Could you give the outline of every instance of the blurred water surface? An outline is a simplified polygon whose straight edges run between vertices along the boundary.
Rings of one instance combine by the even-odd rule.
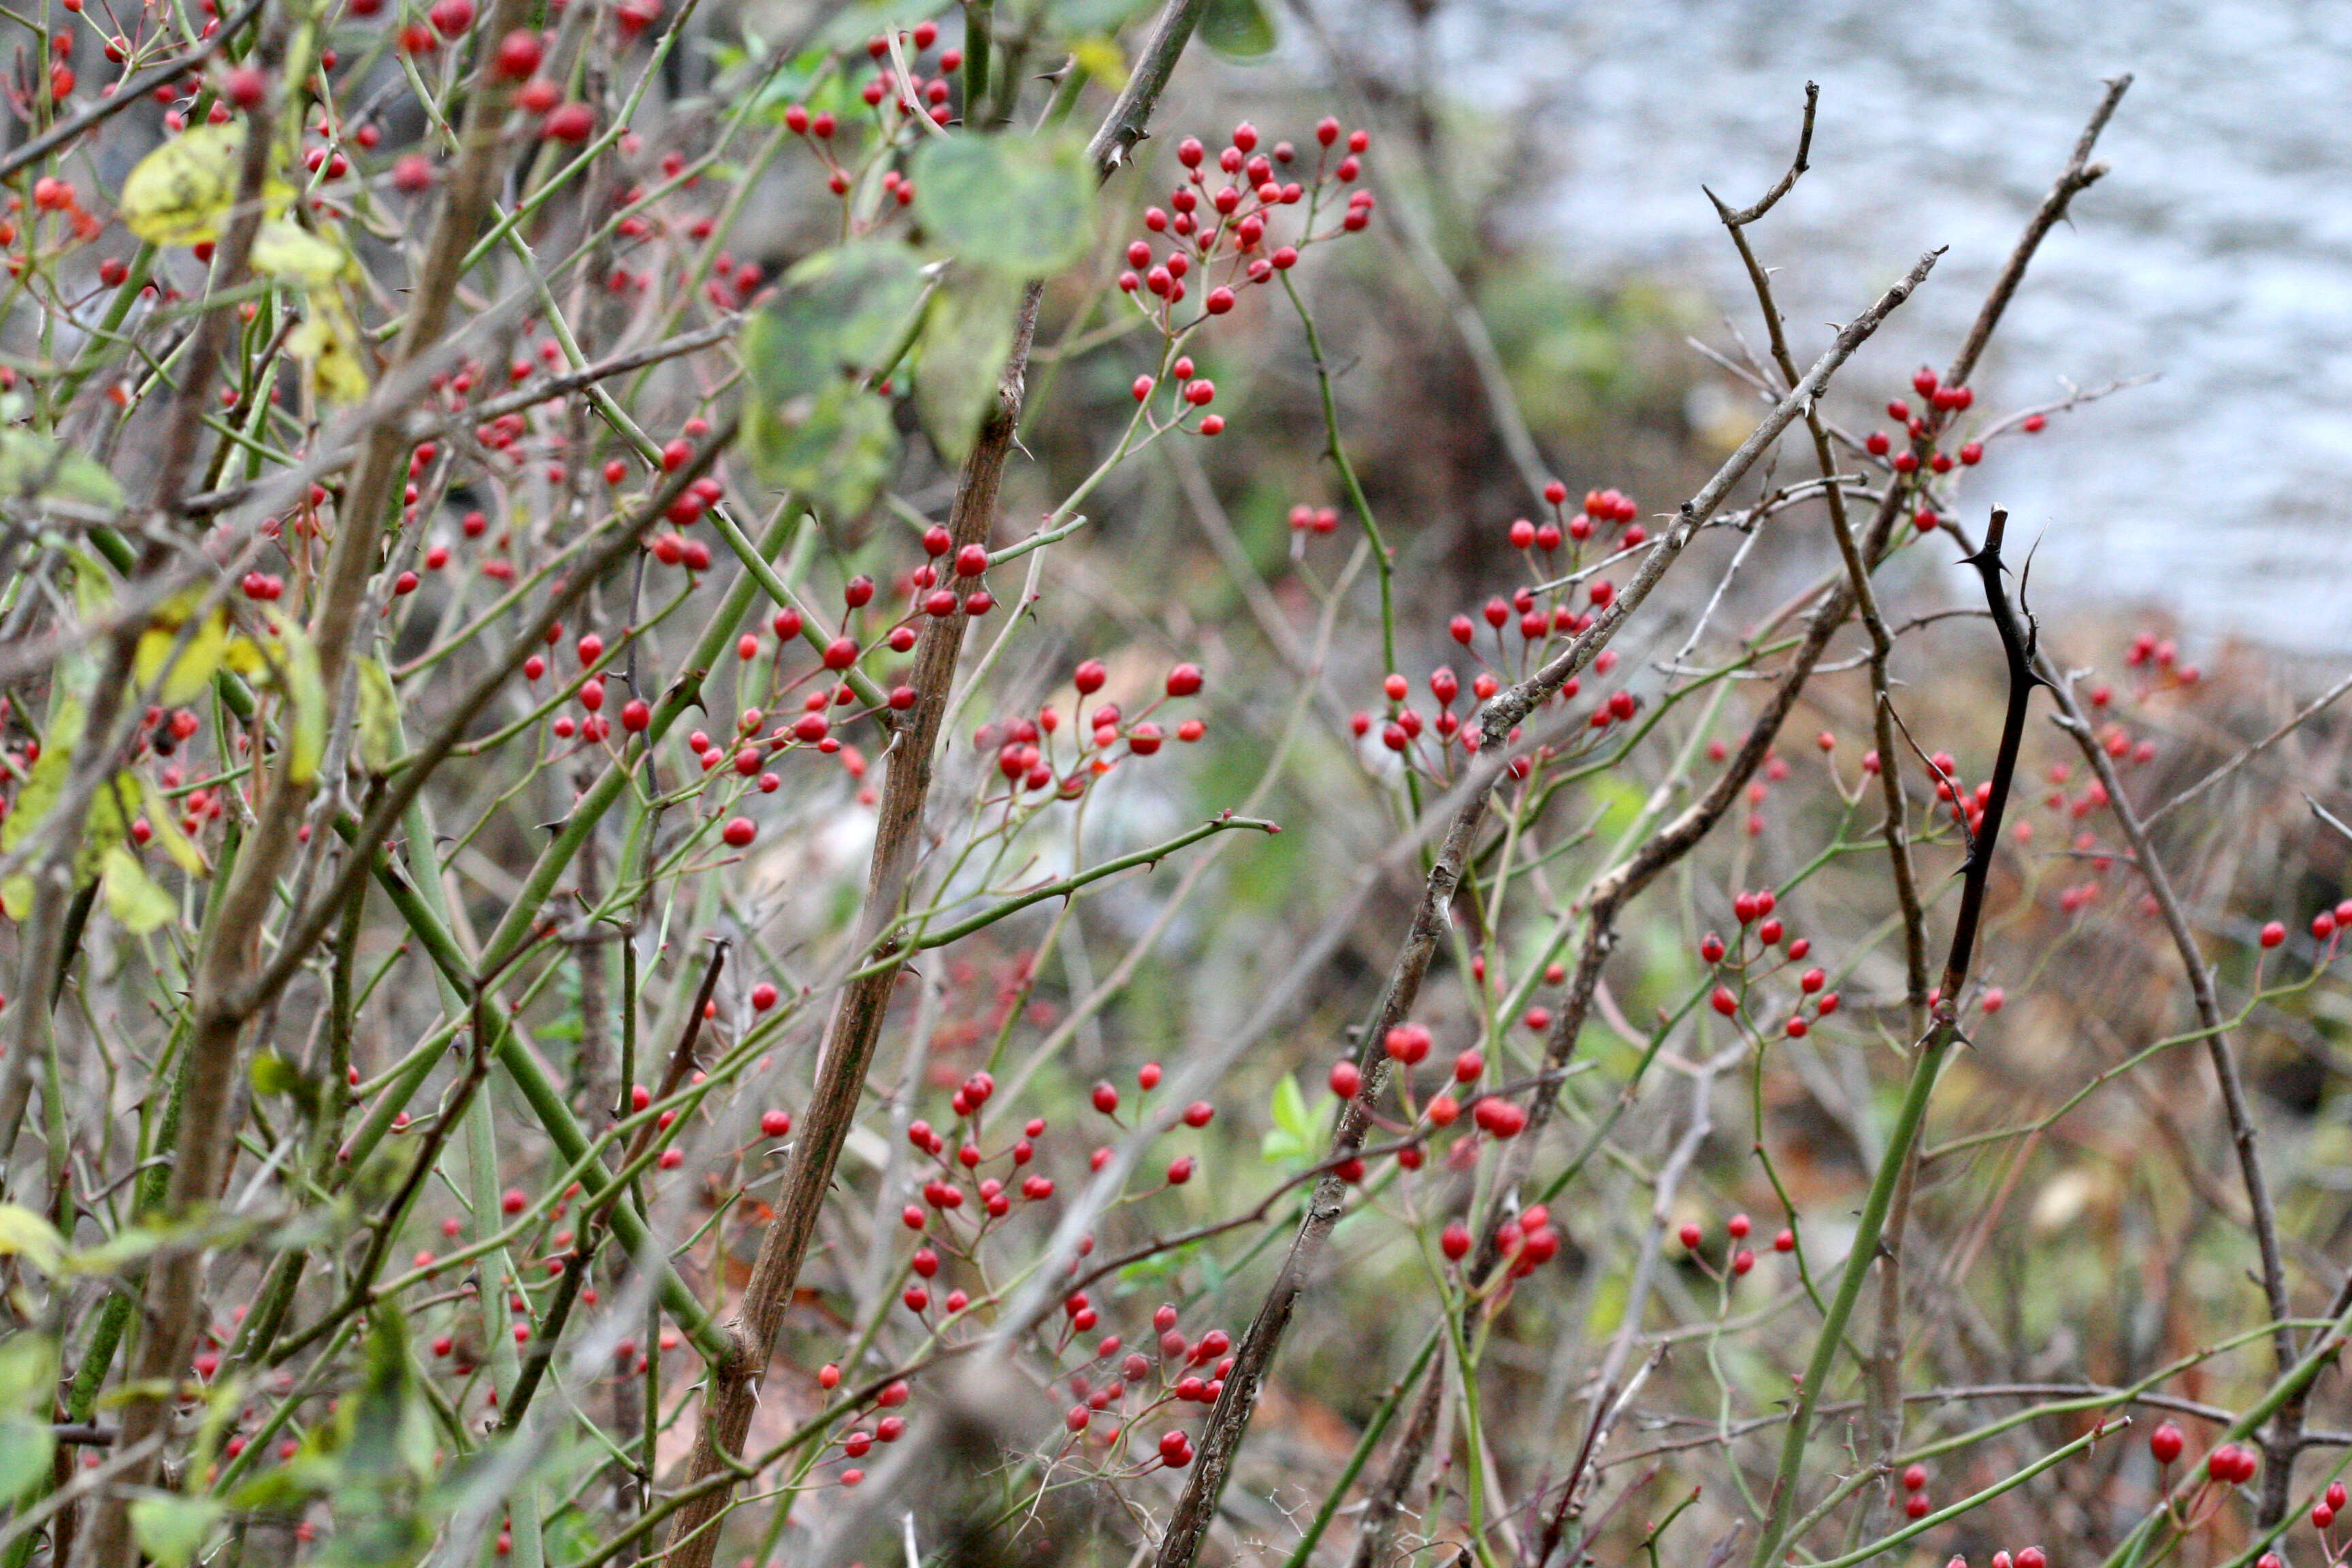
[[[1802,358],[1925,247],[1951,247],[1927,289],[1847,374],[1837,413],[1858,423],[1924,359],[1943,363],[2112,74],[2137,78],[2098,149],[2114,172],[2075,204],[2075,223],[2047,241],[1977,383],[1979,410],[2048,401],[2064,389],[2154,371],[2162,379],[2082,411],[1989,458],[1969,508],[1998,499],[2044,541],[2041,558],[2063,581],[2167,601],[2200,625],[2317,653],[2352,648],[2352,5],[2244,1],[1922,5],[1868,0],[1661,0],[1617,5],[1523,0],[1504,9],[1445,17],[1439,55],[1505,95],[1547,99],[1565,176],[1551,211],[1569,266],[1596,275],[1647,270],[1703,290],[1754,338],[1753,300],[1699,185],[1748,202],[1787,165],[1808,79],[1823,88],[1810,174],[1757,232]]]

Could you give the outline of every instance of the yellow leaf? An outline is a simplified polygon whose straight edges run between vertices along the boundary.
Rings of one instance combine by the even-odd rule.
[[[29,875],[20,873],[0,881],[0,909],[10,920],[21,921],[29,916],[36,889]]]
[[[155,844],[183,870],[192,876],[208,875],[209,868],[201,851],[178,826],[176,809],[154,780],[141,774],[136,780],[143,813],[151,827]]]
[[[16,1205],[0,1205],[0,1254],[20,1255],[44,1272],[53,1271],[64,1256],[64,1241],[54,1226],[38,1214]]]
[[[304,364],[311,395],[322,404],[352,404],[364,399],[370,386],[360,355],[360,334],[349,311],[334,294],[322,291],[310,299],[309,317],[288,336],[287,350]]]
[[[356,744],[362,766],[373,775],[388,773],[402,752],[399,716],[399,697],[389,672],[379,659],[370,657],[360,661]]]
[[[274,218],[259,226],[251,258],[255,269],[285,284],[308,289],[329,287],[355,268],[349,252],[335,239],[317,235],[285,218]]]
[[[158,701],[170,706],[192,700],[206,688],[221,663],[229,640],[226,609],[216,607],[188,631],[183,647],[183,632],[205,595],[195,588],[175,595],[163,605],[140,638],[135,650],[134,674],[142,690],[163,680]]]
[[[1115,39],[1108,37],[1095,37],[1082,40],[1076,44],[1073,50],[1076,62],[1092,78],[1113,91],[1122,89],[1128,80],[1129,73],[1126,60]]]
[[[274,634],[270,648],[247,644],[266,661],[267,679],[280,689],[289,708],[288,736],[289,776],[296,784],[309,784],[315,778],[326,741],[326,700],[315,647],[299,625],[274,609],[262,610]]]
[[[287,695],[293,710],[289,725],[290,776],[297,783],[307,784],[315,779],[325,746],[327,712],[326,698],[315,647],[299,628],[289,623],[285,629],[289,658]]]
[[[217,238],[222,222],[235,201],[245,143],[244,122],[234,121],[200,126],[152,151],[131,172],[123,186],[118,208],[124,223],[140,238],[160,245],[191,245]],[[265,183],[264,205],[270,216],[282,210],[294,193],[285,184],[273,180]]]
[[[110,913],[129,931],[141,936],[173,921],[179,910],[170,895],[150,878],[129,849],[119,845],[107,850],[102,863],[101,889]]]
[[[41,751],[5,819],[0,821],[0,851],[14,850],[21,845],[55,808],[71,772],[73,759],[87,720],[81,702],[69,697],[59,700],[43,731]]]

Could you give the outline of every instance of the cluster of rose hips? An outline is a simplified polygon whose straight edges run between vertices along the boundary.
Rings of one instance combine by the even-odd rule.
[[[1101,1363],[1106,1371],[1098,1376],[1082,1367],[1069,1374],[1067,1388],[1075,1402],[1065,1414],[1066,1450],[1074,1450],[1082,1440],[1091,1440],[1112,1463],[1137,1425],[1173,1404],[1215,1405],[1233,1366],[1231,1337],[1223,1331],[1213,1328],[1193,1340],[1181,1331],[1181,1314],[1173,1303],[1162,1303],[1153,1312],[1152,1325],[1160,1352],[1158,1363],[1139,1350],[1125,1350],[1120,1336],[1108,1336],[1097,1343],[1087,1366]],[[1190,1436],[1179,1427],[1164,1428],[1156,1445],[1156,1465],[1173,1469],[1186,1468],[1195,1457]],[[1087,1297],[1079,1291],[1065,1301],[1065,1311],[1073,1321],[1094,1316]],[[1117,1414],[1117,1421],[1097,1421],[1105,1414]],[[1151,1468],[1155,1460],[1147,1458],[1141,1468]]]
[[[1115,701],[1100,701],[1086,716],[1086,743],[1078,746],[1079,763],[1066,773],[1058,773],[1053,752],[1063,718],[1050,703],[1040,708],[1034,716],[982,726],[973,738],[976,750],[995,752],[997,770],[1017,795],[1051,791],[1061,799],[1074,799],[1083,793],[1089,779],[1108,772],[1123,742],[1128,755],[1145,758],[1160,752],[1171,732],[1181,743],[1195,743],[1206,734],[1206,721],[1189,715],[1168,731],[1153,719],[1168,700],[1192,698],[1202,689],[1206,679],[1198,666],[1186,661],[1171,668],[1163,683],[1164,695],[1131,714]],[[1073,685],[1081,700],[1092,697],[1108,682],[1108,669],[1099,659],[1083,660],[1073,671]]]
[[[1709,1006],[1726,1019],[1738,1016],[1745,1005],[1742,993],[1782,966],[1801,963],[1811,954],[1810,938],[1789,935],[1784,921],[1776,917],[1777,897],[1769,889],[1739,892],[1731,902],[1737,927],[1733,947],[1713,931],[1704,935],[1697,949],[1702,961],[1712,968],[1727,969],[1742,981],[1741,991],[1720,980],[1710,992]],[[1826,989],[1828,977],[1824,969],[1812,965],[1799,974],[1799,1007],[1786,1021],[1781,1031],[1790,1038],[1804,1038],[1813,1025],[1835,1013],[1841,1004],[1839,993]]]
[[[974,1306],[970,1292],[955,1285],[934,1296],[949,1255],[970,1260],[1019,1201],[1036,1204],[1055,1195],[1054,1180],[1032,1168],[1048,1125],[1042,1118],[1024,1122],[1019,1136],[992,1152],[985,1144],[984,1109],[996,1093],[995,1079],[982,1069],[961,1081],[950,1102],[955,1126],[944,1132],[927,1120],[915,1120],[907,1130],[908,1143],[929,1164],[919,1179],[920,1202],[903,1205],[901,1221],[922,1238],[907,1262],[910,1278],[901,1292],[902,1304],[919,1318],[940,1310],[939,1329]],[[1179,1331],[1177,1308],[1163,1304],[1153,1315],[1162,1357],[1156,1373],[1150,1358],[1125,1349],[1117,1333],[1098,1340],[1069,1379],[1076,1405],[1066,1421],[1072,1443],[1091,1431],[1092,1443],[1115,1454],[1127,1429],[1169,1402],[1214,1404],[1231,1363],[1229,1334],[1214,1329],[1192,1341]],[[1080,1289],[1064,1299],[1063,1325],[1053,1348],[1056,1356],[1101,1326],[1102,1305]],[[1190,1438],[1172,1429],[1161,1437],[1155,1463],[1180,1468],[1192,1458]],[[1204,1129],[1216,1114],[1210,1102],[1197,1101],[1167,1117],[1164,1128]],[[859,1427],[839,1439],[846,1458],[858,1458],[872,1441],[891,1441],[898,1433],[877,1426],[870,1435]],[[1123,1101],[1117,1087],[1106,1081],[1095,1085],[1088,1097],[1097,1112],[1116,1118]],[[1186,1184],[1198,1169],[1196,1158],[1187,1153],[1172,1160],[1165,1173],[1168,1187]],[[1165,1077],[1158,1063],[1146,1063],[1138,1070],[1137,1082],[1145,1103]],[[1094,1151],[1089,1165],[1099,1171],[1112,1152],[1107,1146]],[[838,1367],[828,1367],[819,1382],[828,1390],[838,1383]],[[1118,1406],[1121,1422],[1096,1424],[1095,1416]],[[1081,1238],[1078,1258],[1092,1254],[1094,1237]],[[857,1472],[844,1471],[841,1481],[855,1486]],[[982,1173],[1001,1163],[1003,1175]],[[1089,1372],[1099,1362],[1107,1373]]]
[[[857,92],[866,108],[875,110],[883,134],[887,138],[919,115],[940,128],[954,122],[952,79],[963,64],[963,50],[951,47],[940,50],[936,61],[937,75],[927,79],[919,67],[940,38],[937,23],[927,19],[897,35],[907,55],[905,84],[900,86],[888,35],[869,38],[865,49],[875,68]],[[784,126],[817,154],[826,170],[827,189],[846,203],[856,184],[854,170],[836,154],[836,139],[843,126],[833,110],[795,102],[784,110]],[[883,216],[913,205],[916,184],[893,167],[881,174],[882,192],[891,200]],[[857,233],[873,226],[852,216]]]
[[[2047,1568],[2048,1557],[2040,1546],[2027,1546],[2013,1555],[2006,1550],[1996,1551],[1989,1560],[1990,1568]],[[1948,1562],[1947,1568],[1967,1568],[1966,1557],[1957,1554]]]
[[[2127,668],[2148,671],[2151,690],[2166,686],[2179,687],[2196,686],[2201,678],[2198,666],[2179,664],[2176,646],[2170,639],[2160,639],[2154,634],[2144,631],[2137,635],[2126,651],[2125,661]]]
[[[2252,1480],[2259,1468],[2259,1458],[2252,1448],[2227,1441],[2209,1451],[2201,1467],[2202,1479],[2183,1510],[2168,1500],[2167,1509],[2175,1510],[2175,1522],[2184,1530],[2195,1528],[2212,1515],[2232,1489]],[[2147,1441],[2150,1453],[2160,1468],[2167,1469],[2180,1458],[2186,1447],[2186,1437],[2178,1424],[2167,1418],[2151,1430]],[[2342,1489],[2338,1485],[2320,1505],[2329,1510],[2326,1521],[2315,1518],[2315,1525],[2324,1530],[2333,1518],[2333,1509],[2341,1506]]]
[[[1941,521],[1927,487],[1930,477],[1948,474],[1957,467],[1972,467],[1982,460],[1983,443],[1973,439],[1959,445],[1956,455],[1941,449],[1937,444],[1955,416],[1973,405],[1973,391],[1966,386],[1944,387],[1933,370],[1923,365],[1912,377],[1913,391],[1927,405],[1916,414],[1908,402],[1897,397],[1885,404],[1885,416],[1901,428],[1904,444],[1898,451],[1895,438],[1885,430],[1874,430],[1864,438],[1864,451],[1878,460],[1912,491],[1915,506],[1912,521],[1921,533],[1932,531]],[[2038,416],[2028,422],[2030,430],[2042,428]]]
[[[550,37],[535,28],[520,28],[509,33],[496,43],[492,58],[494,72],[503,80],[520,84],[514,95],[514,107],[540,121],[540,135],[551,142],[572,144],[583,143],[595,131],[594,109],[584,101],[564,100],[562,89],[553,79],[539,74]],[[419,58],[437,53],[443,44],[458,45],[478,19],[474,0],[435,0],[423,21],[410,20],[401,26],[398,40],[404,53]],[[634,39],[661,16],[656,0],[626,0],[614,12],[625,42]],[[362,16],[374,12],[380,0],[346,0],[346,11]]]
[[[1736,1213],[1726,1223],[1725,1229],[1732,1246],[1725,1263],[1732,1278],[1743,1277],[1752,1270],[1756,1260],[1753,1249],[1745,1245],[1754,1224],[1746,1213]],[[1676,1236],[1689,1259],[1711,1275],[1715,1272],[1704,1249],[1705,1231],[1696,1221],[1685,1221],[1678,1226]],[[1788,1254],[1794,1252],[1797,1241],[1793,1228],[1782,1227],[1772,1238],[1771,1247],[1776,1253]]]
[[[1213,161],[1224,181],[1213,188],[1208,148],[1197,138],[1186,137],[1176,149],[1186,174],[1163,207],[1148,207],[1143,221],[1147,233],[1128,243],[1117,286],[1158,328],[1163,342],[1162,375],[1139,374],[1130,388],[1136,403],[1146,405],[1163,383],[1173,395],[1169,416],[1153,429],[1171,428],[1215,400],[1216,388],[1179,345],[1211,318],[1230,313],[1251,286],[1264,286],[1293,267],[1308,246],[1365,228],[1377,204],[1370,191],[1351,189],[1340,221],[1318,232],[1315,225],[1328,187],[1353,185],[1370,139],[1362,129],[1346,133],[1346,150],[1333,161],[1343,133],[1339,121],[1326,117],[1314,131],[1318,151],[1311,172],[1296,168],[1300,152],[1286,141],[1261,152],[1259,132],[1244,121]],[[1305,213],[1297,236],[1278,243],[1269,230],[1282,208],[1304,205]],[[1196,427],[1202,436],[1215,437],[1226,426],[1223,415],[1202,414]],[[1203,289],[1199,312],[1180,317],[1177,310],[1196,285]]]
[[[893,1380],[850,1416],[853,1426],[835,1440],[847,1459],[863,1459],[876,1442],[895,1443],[906,1431],[906,1417],[898,1414],[910,1401],[913,1392],[906,1380]],[[820,1370],[816,1380],[821,1389],[828,1393],[837,1388],[843,1376],[839,1363],[826,1363]],[[866,1478],[863,1469],[853,1465],[841,1469],[837,1478],[842,1486],[855,1488]],[[854,1424],[868,1418],[873,1419],[873,1431]]]
[[[1558,1255],[1561,1242],[1547,1205],[1533,1203],[1505,1220],[1495,1231],[1496,1253],[1506,1266],[1502,1280],[1521,1279]],[[1469,1253],[1475,1241],[1467,1226],[1459,1219],[1449,1222],[1439,1234],[1440,1253],[1450,1262],[1460,1263]]]
[[[1457,1052],[1451,1062],[1447,1087],[1416,1111],[1412,1082],[1413,1072],[1434,1049],[1434,1037],[1423,1025],[1408,1022],[1391,1026],[1381,1038],[1382,1054],[1398,1068],[1393,1078],[1411,1122],[1400,1131],[1425,1123],[1431,1131],[1450,1128],[1466,1110],[1477,1131],[1498,1142],[1517,1137],[1526,1127],[1529,1117],[1524,1105],[1500,1095],[1474,1089],[1486,1073],[1485,1055],[1474,1047]],[[1353,1060],[1343,1058],[1331,1068],[1328,1081],[1332,1093],[1343,1100],[1356,1100],[1364,1089],[1364,1074]],[[1421,1145],[1412,1142],[1396,1152],[1399,1165],[1406,1171],[1418,1170],[1425,1161]],[[1335,1173],[1351,1184],[1361,1180],[1366,1170],[1361,1158],[1351,1157],[1335,1168]],[[1457,1161],[1475,1155],[1472,1140],[1456,1144],[1453,1158]]]
[[[1586,542],[1600,537],[1612,554],[1637,547],[1648,541],[1634,501],[1614,489],[1588,491],[1580,510],[1568,511],[1569,491],[1559,480],[1548,482],[1542,496],[1550,515],[1541,524],[1517,518],[1508,526],[1507,536],[1514,549],[1549,555],[1561,548],[1564,536],[1570,553],[1568,576],[1515,589],[1509,596],[1490,596],[1479,614],[1493,636],[1498,666],[1523,670],[1542,654],[1544,645],[1556,635],[1576,635],[1590,627],[1593,615],[1614,602],[1615,587],[1607,578],[1583,584],[1589,607],[1580,611],[1562,591],[1573,588]],[[1459,645],[1475,651],[1480,638],[1477,626],[1469,615],[1457,615],[1449,621],[1448,634]],[[1519,646],[1514,647],[1505,632],[1516,621]],[[1550,563],[1530,559],[1529,565],[1540,574]],[[1606,532],[1620,529],[1612,544]]]

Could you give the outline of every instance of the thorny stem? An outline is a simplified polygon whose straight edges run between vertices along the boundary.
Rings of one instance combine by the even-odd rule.
[[[1897,1185],[1909,1164],[1945,1054],[1958,1036],[1959,998],[1971,967],[1989,880],[2022,739],[2032,691],[2038,683],[2031,632],[2020,624],[2001,584],[2000,547],[2007,515],[1996,509],[1982,548],[1970,560],[1981,581],[2008,667],[2009,688],[2001,733],[1980,826],[1974,831],[1962,880],[1962,891],[1932,1026],[1915,1051],[1910,1078],[1876,1174],[1868,1191],[1843,1270],[1797,1389],[1754,1558],[1754,1568],[1769,1568],[1780,1557],[1804,1459],[1813,1413],[1841,1351],[1846,1325],[1865,1279],[1873,1268]]]

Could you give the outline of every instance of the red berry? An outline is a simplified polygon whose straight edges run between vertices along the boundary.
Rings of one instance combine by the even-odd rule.
[[[739,848],[750,846],[756,835],[756,826],[747,817],[739,816],[730,820],[722,830],[722,839],[730,847]]]
[[[1361,1072],[1352,1061],[1342,1060],[1334,1065],[1329,1075],[1329,1086],[1333,1093],[1341,1099],[1352,1100],[1361,1088]]]
[[[585,102],[574,101],[562,104],[548,114],[542,124],[542,135],[549,140],[575,144],[586,141],[594,131],[594,112]]]
[[[2285,938],[2285,928],[2282,922],[2273,921],[2264,924],[2261,931],[2259,939],[2261,946],[2265,949],[2273,949],[2281,945]]]
[[[1091,1101],[1095,1109],[1102,1114],[1108,1115],[1115,1113],[1119,1106],[1119,1095],[1116,1088],[1108,1082],[1099,1082],[1094,1086],[1091,1094]]]
[[[536,30],[524,28],[509,33],[500,42],[495,58],[496,70],[502,76],[514,80],[525,80],[535,74],[543,58],[543,43]]]

